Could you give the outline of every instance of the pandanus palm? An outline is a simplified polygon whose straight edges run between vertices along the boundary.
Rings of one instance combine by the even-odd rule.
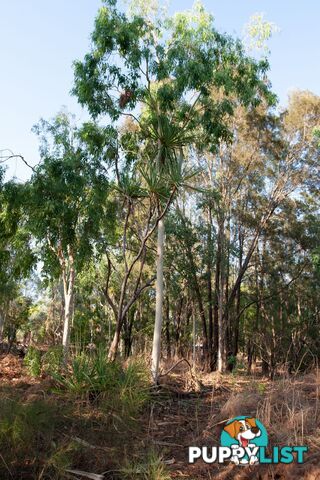
[[[246,104],[257,101],[261,92],[268,90],[261,78],[267,67],[266,62],[257,63],[246,56],[240,42],[218,33],[213,26],[213,18],[204,9],[200,2],[196,2],[192,11],[176,14],[172,17],[154,21],[137,14],[127,16],[117,8],[115,0],[104,0],[105,5],[99,11],[92,36],[92,48],[82,61],[75,62],[75,83],[74,92],[81,104],[86,106],[93,117],[108,115],[112,121],[117,121],[123,115],[132,118],[139,129],[141,148],[144,153],[152,151],[148,156],[152,168],[156,170],[159,179],[182,162],[183,154],[194,141],[194,137],[200,133],[209,148],[213,149],[221,138],[228,133],[224,125],[224,116],[232,114],[234,97]],[[163,289],[162,261],[164,234],[164,215],[159,215],[158,224],[157,301],[153,356],[153,377],[157,382]],[[213,87],[224,93],[218,100],[212,98],[211,94]],[[173,197],[177,190],[177,186],[172,191]],[[136,161],[142,161],[139,154]]]
[[[188,130],[184,128],[179,129],[175,124],[170,125],[167,119],[164,117],[158,120],[159,129],[154,131],[154,139],[158,148],[153,162],[147,162],[147,170],[141,170],[142,175],[147,185],[150,194],[154,195],[155,200],[159,214],[163,208],[163,204],[170,205],[181,189],[193,187],[188,183],[197,175],[198,170],[188,166],[184,159],[183,148],[188,145],[194,140]],[[157,261],[156,294],[155,322],[153,340],[151,374],[156,383],[158,379],[159,363],[161,350],[162,315],[164,294],[163,283],[163,272],[165,229],[165,225],[164,216],[160,216],[158,223],[157,242]]]

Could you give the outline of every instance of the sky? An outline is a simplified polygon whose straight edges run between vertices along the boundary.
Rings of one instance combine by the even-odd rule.
[[[94,19],[101,4],[101,0],[0,0],[0,149],[9,148],[17,154],[22,154],[31,165],[39,163],[38,141],[31,129],[41,118],[50,119],[65,105],[70,112],[74,112],[80,122],[87,118],[86,112],[80,108],[75,98],[70,95],[73,81],[72,62],[76,59],[81,59],[89,48]],[[214,15],[217,29],[241,38],[244,26],[252,14],[264,12],[266,20],[274,22],[280,29],[269,42],[271,67],[269,75],[273,90],[278,95],[281,105],[285,106],[289,91],[297,88],[310,90],[320,96],[320,0],[236,0],[204,0],[204,5]],[[30,173],[20,160],[11,160],[8,166],[7,178],[14,176],[21,180],[27,179]],[[170,0],[169,13],[190,8],[194,0]]]

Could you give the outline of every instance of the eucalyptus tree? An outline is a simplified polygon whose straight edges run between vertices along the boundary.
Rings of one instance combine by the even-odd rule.
[[[15,298],[21,294],[21,285],[23,280],[26,279],[35,263],[35,259],[31,247],[31,238],[26,226],[24,211],[24,205],[26,200],[24,185],[18,183],[14,180],[4,182],[4,176],[5,170],[1,168],[0,173],[0,341],[2,341],[2,336],[5,325],[6,319],[9,319],[11,305]]]
[[[319,149],[312,133],[319,117],[319,98],[306,92],[295,92],[290,96],[288,108],[279,118],[270,112],[257,109],[255,114],[248,116],[237,136],[237,140],[231,150],[228,169],[231,168],[229,178],[231,182],[236,178],[236,192],[232,187],[232,223],[236,225],[236,231],[241,227],[242,241],[235,240],[241,254],[241,260],[225,302],[224,315],[227,316],[237,296],[239,296],[242,282],[255,256],[255,252],[261,242],[260,251],[265,249],[266,233],[277,221],[279,230],[283,232],[286,227],[286,219],[290,211],[289,205],[296,216],[300,215],[298,205],[309,190],[314,191],[318,180],[318,167]],[[249,302],[235,312],[233,324],[233,346],[228,350],[238,353],[236,348],[240,316],[253,303]],[[292,268],[289,277],[294,282],[301,275],[299,263],[295,268],[292,260]],[[236,174],[235,165],[243,169],[243,160],[245,169]],[[258,297],[264,296],[259,290],[259,281],[257,285]],[[300,222],[295,218],[297,224],[304,222],[302,214]],[[289,238],[286,245],[289,252]],[[239,178],[241,187],[237,187]],[[261,301],[256,308],[261,308]],[[252,184],[256,185],[253,192]],[[294,218],[290,220],[294,224]],[[241,302],[237,302],[238,308]]]
[[[75,127],[72,116],[62,111],[50,122],[42,120],[33,130],[40,136],[40,150],[41,162],[36,168],[27,186],[28,192],[28,226],[38,245],[39,251],[39,259],[43,264],[43,275],[53,278],[62,278],[63,288],[64,320],[62,340],[65,358],[67,357],[70,335],[70,327],[76,274],[82,269],[89,257],[104,248],[105,242],[113,223],[107,200],[110,188],[105,165],[108,155],[109,144],[105,143],[107,136],[105,131],[102,137],[99,128],[91,124],[87,124],[80,128]]]
[[[212,16],[208,14],[200,3],[196,3],[192,11],[176,14],[172,18],[160,19],[154,22],[136,13],[130,18],[118,9],[114,0],[106,0],[96,19],[92,39],[92,48],[82,61],[75,62],[75,83],[74,92],[81,104],[86,106],[94,118],[108,115],[111,121],[117,121],[122,115],[131,116],[138,126],[141,144],[141,162],[151,164],[159,179],[168,167],[188,155],[188,148],[195,143],[199,131],[205,132],[205,141],[214,149],[221,137],[228,134],[224,126],[224,116],[232,114],[233,104],[230,95],[236,91],[239,100],[247,104],[258,101],[261,92],[268,89],[261,76],[267,68],[266,62],[256,62],[246,56],[240,42],[218,33],[214,27]],[[163,270],[164,218],[160,215],[158,220],[156,304],[156,313],[152,368],[153,378],[157,380],[160,351],[160,338],[162,319],[163,289]],[[226,94],[223,98],[213,100],[210,94],[213,85]],[[185,182],[181,180],[171,191],[169,198],[173,199],[179,187]],[[158,195],[158,211],[169,200]]]
[[[251,367],[253,356],[262,359],[263,372],[273,377],[279,364],[290,372],[298,370],[319,355],[316,345],[319,344],[317,336],[311,334],[312,326],[318,325],[318,299],[313,297],[313,290],[319,283],[313,263],[313,254],[318,244],[319,221],[312,202],[308,203],[297,197],[287,198],[269,222],[262,235],[252,261],[252,275],[248,276],[245,282],[246,290],[246,307],[243,313],[240,343],[243,351],[248,351],[248,366]]]

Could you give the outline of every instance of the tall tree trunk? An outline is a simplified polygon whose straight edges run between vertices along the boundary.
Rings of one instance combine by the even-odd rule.
[[[63,272],[64,296],[64,313],[63,336],[62,343],[64,360],[67,361],[69,351],[70,335],[70,331],[72,312],[74,289],[75,277],[74,258],[73,253],[71,248],[69,246],[68,251],[69,264],[68,275],[66,269]]]
[[[181,319],[184,300],[184,296],[181,296],[177,309],[175,317],[175,354],[177,357],[182,356],[181,343]]]
[[[219,223],[219,236],[221,256],[220,272],[220,276],[218,298],[218,323],[219,327],[218,344],[218,371],[222,373],[226,371],[227,367],[226,339],[226,321],[224,313],[224,298],[225,280],[224,247],[224,218]]]
[[[108,360],[113,362],[116,358],[118,351],[119,344],[122,325],[121,320],[117,321],[116,327],[111,345],[110,345],[108,353]]]
[[[234,332],[233,353],[234,357],[236,357],[238,353],[239,347],[239,336],[240,320],[241,298],[241,282],[239,282],[239,284],[236,297],[236,316],[234,326]],[[243,255],[243,237],[241,229],[241,226],[239,225],[238,237],[239,241],[239,271],[240,271],[242,267]]]
[[[213,334],[213,309],[212,286],[212,267],[211,269],[212,261],[212,215],[211,208],[209,205],[208,212],[208,224],[207,247],[207,278],[208,312],[208,351],[209,363],[208,368],[211,372],[214,367],[214,357]]]
[[[191,271],[192,285],[194,292],[195,297],[194,297],[197,301],[201,320],[202,328],[202,346],[204,361],[204,368],[207,369],[208,367],[208,335],[206,317],[204,306],[199,284],[196,273],[197,271],[192,251],[188,241],[186,241],[185,244],[187,257],[190,264]],[[186,226],[185,217],[180,213],[180,217],[185,227]]]
[[[243,277],[247,270],[249,263],[258,243],[261,233],[263,229],[267,224],[278,204],[274,200],[266,213],[262,217],[258,226],[255,231],[254,235],[247,253],[242,265],[242,267],[239,272],[236,280],[230,293],[228,301],[228,305],[226,305],[226,312],[230,308],[235,298],[240,284],[241,284]]]
[[[171,345],[170,326],[170,310],[169,295],[167,291],[166,300],[166,332],[165,330],[166,336],[167,358],[168,359],[172,358],[171,357]]]
[[[64,355],[66,358],[68,356],[68,352],[70,340],[70,327],[72,311],[72,292],[68,292],[65,296],[64,320],[63,329],[63,336],[62,343],[63,347]]]
[[[227,223],[226,231],[224,236],[225,244],[224,265],[224,276],[225,290],[224,295],[225,301],[225,305],[228,305],[229,291],[230,258],[230,217]],[[225,339],[225,344],[226,360],[232,353],[232,339],[233,331],[231,323],[231,317],[230,313],[228,309],[226,309],[224,319],[226,332]],[[234,364],[229,364],[227,360],[227,364],[226,366],[228,370],[233,368]]]
[[[220,279],[221,257],[221,246],[220,241],[218,235],[217,248],[216,258],[215,271],[215,288],[214,311],[214,321],[213,344],[213,362],[215,367],[217,367],[217,362],[219,343],[219,299]]]
[[[158,384],[159,365],[161,349],[161,341],[162,319],[163,293],[163,257],[164,249],[165,227],[163,217],[158,224],[157,249],[157,268],[156,291],[156,306],[155,321],[153,341],[152,356],[152,361],[151,372],[154,383]]]
[[[138,312],[135,308],[131,308],[127,313],[125,317],[124,328],[124,334],[123,338],[124,342],[124,352],[125,358],[128,358],[131,354],[133,340],[132,336],[132,332],[133,326],[136,316]]]
[[[262,357],[262,374],[265,376],[269,376],[270,370],[270,360],[271,354],[270,347],[268,339],[268,335],[266,327],[267,323],[268,316],[266,312],[264,299],[265,275],[266,254],[267,242],[266,236],[263,236],[262,242],[261,265],[261,271],[259,283],[259,310],[261,318],[260,326],[259,330],[262,334],[262,339],[265,344],[260,346],[260,354]]]

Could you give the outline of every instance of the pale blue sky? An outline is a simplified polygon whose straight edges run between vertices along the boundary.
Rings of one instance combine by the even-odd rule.
[[[101,4],[100,0],[1,0],[0,5],[0,103],[1,107],[0,124],[0,148],[9,148],[24,155],[28,162],[34,164],[38,162],[38,146],[36,136],[31,132],[31,128],[41,117],[50,118],[64,105],[78,116],[79,120],[86,118],[74,99],[69,94],[73,80],[72,61],[77,58],[82,58],[89,46],[89,38],[96,12]],[[320,95],[320,0],[234,0],[205,0],[206,7],[215,15],[217,29],[241,36],[244,25],[253,13],[264,12],[267,20],[275,22],[281,29],[270,42],[271,54],[270,60],[271,66],[270,76],[274,90],[280,98],[281,104],[285,104],[288,92],[293,88],[308,89]],[[14,161],[10,168],[10,174],[22,179],[29,174],[19,161]],[[170,12],[191,7],[193,0],[171,0]]]

